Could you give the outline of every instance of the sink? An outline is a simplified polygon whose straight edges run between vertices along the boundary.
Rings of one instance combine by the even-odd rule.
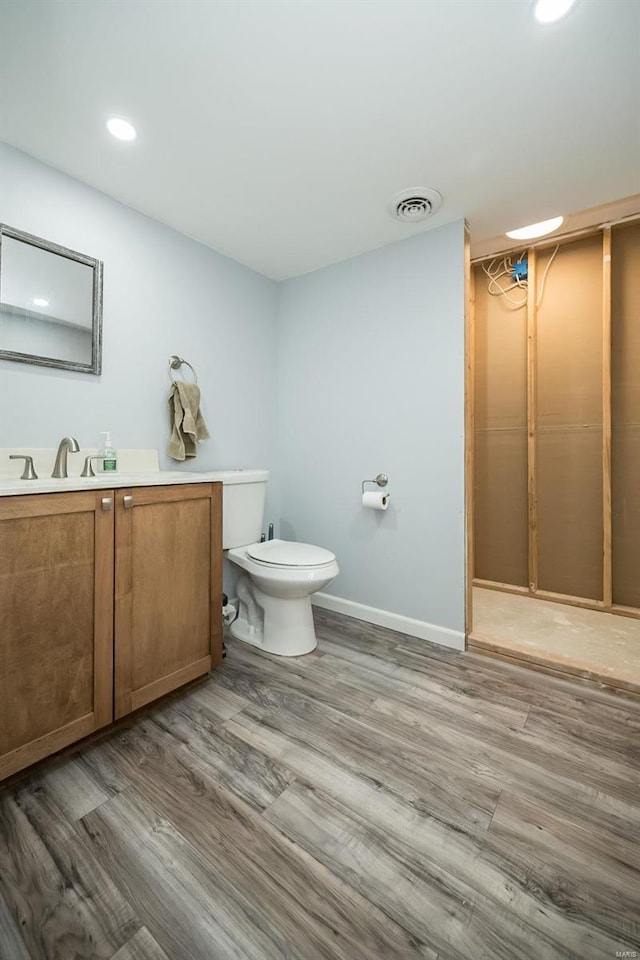
[[[98,473],[95,477],[86,478],[77,476],[60,479],[44,477],[34,480],[22,480],[13,475],[0,475],[0,496],[10,496],[30,494],[51,493],[92,489],[108,489],[135,486],[149,486],[185,483],[210,482],[219,479],[213,471],[200,473],[183,471],[157,470],[158,471],[134,472]]]
[[[204,482],[215,482],[230,483],[264,481],[267,475],[262,471],[241,468],[201,472],[174,469],[160,470],[158,450],[154,449],[118,449],[118,463],[120,470],[114,473],[96,471],[96,477],[84,478],[77,475],[88,455],[94,456],[99,452],[93,448],[82,448],[68,458],[68,469],[77,474],[63,479],[51,478],[56,452],[54,448],[28,448],[0,448],[0,496],[9,496],[82,490],[121,488],[125,487]],[[39,480],[21,480],[20,475],[23,464],[9,458],[13,454],[32,457]]]

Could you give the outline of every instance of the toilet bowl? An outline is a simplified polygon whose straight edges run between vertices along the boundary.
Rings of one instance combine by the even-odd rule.
[[[307,544],[280,540],[259,541],[264,525],[264,512],[268,471],[259,469],[216,470],[215,479],[222,483],[223,516],[222,521],[222,545],[226,559],[243,571],[235,588],[239,602],[239,616],[230,628],[232,636],[273,654],[284,656],[298,656],[312,651],[317,645],[311,607],[311,594],[323,589],[338,575],[339,569],[335,556],[331,551]]]
[[[317,646],[311,606],[311,595],[325,587],[338,575],[339,569],[335,556],[331,551],[311,545],[275,539],[228,549],[224,555],[243,571],[238,583],[239,616],[230,628],[232,636],[274,654],[284,656],[298,656],[312,651]]]

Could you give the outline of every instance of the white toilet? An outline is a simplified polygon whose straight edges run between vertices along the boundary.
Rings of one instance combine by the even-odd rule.
[[[259,542],[263,527],[263,518],[268,470],[238,470],[219,473],[223,483],[223,546],[226,557],[244,571],[238,582],[239,616],[230,628],[233,636],[273,654],[285,656],[298,656],[312,651],[317,645],[311,607],[311,595],[327,586],[340,572],[334,553],[328,550],[307,544],[278,540]]]

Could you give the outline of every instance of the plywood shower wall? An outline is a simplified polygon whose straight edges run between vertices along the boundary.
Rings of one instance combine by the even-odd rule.
[[[640,223],[599,231],[595,235],[528,252],[530,275],[534,275],[535,292],[529,288],[527,305],[516,308],[503,297],[491,296],[481,263],[474,266],[475,317],[474,579],[556,600],[561,597],[600,608],[625,607],[630,614],[640,607]]]
[[[475,510],[475,577],[482,579],[524,586],[528,584],[527,454],[527,313],[525,305],[517,309],[505,299],[488,294],[488,281],[481,269],[477,268],[474,283],[475,295]]]
[[[612,244],[612,525],[613,603],[640,609],[640,224],[613,229]]]
[[[537,447],[538,589],[584,598],[603,599],[602,448],[603,400],[602,362],[603,358],[602,307],[603,266],[602,239],[597,236],[561,247],[550,265],[543,294],[537,305],[537,385],[536,441]],[[540,279],[554,251],[550,248],[537,255],[537,272]]]

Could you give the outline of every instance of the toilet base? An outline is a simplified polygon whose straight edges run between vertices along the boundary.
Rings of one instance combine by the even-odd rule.
[[[310,598],[276,598],[268,595],[252,584],[252,595],[263,614],[262,623],[258,622],[250,624],[241,605],[240,615],[230,627],[231,636],[272,654],[280,656],[301,656],[314,650],[317,645]]]

